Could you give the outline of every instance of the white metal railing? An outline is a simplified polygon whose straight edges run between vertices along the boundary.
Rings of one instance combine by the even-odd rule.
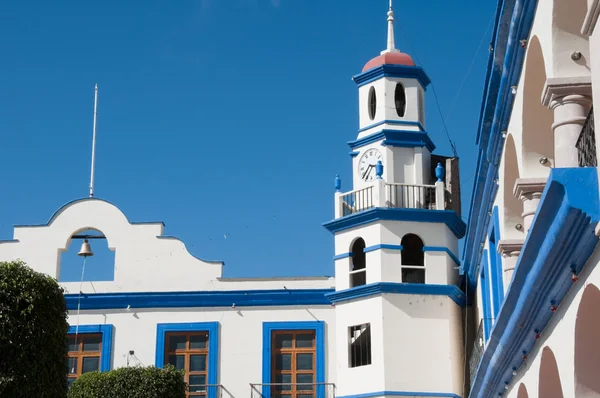
[[[386,207],[391,208],[403,208],[426,209],[436,209],[436,185],[420,185],[398,184],[390,184],[386,183]]]

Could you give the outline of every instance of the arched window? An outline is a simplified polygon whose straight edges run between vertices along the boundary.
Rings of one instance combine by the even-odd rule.
[[[354,287],[364,285],[366,284],[366,254],[364,253],[365,245],[365,241],[361,238],[359,238],[354,241],[351,251],[352,255],[351,259],[350,282],[350,287]]]
[[[402,281],[404,283],[425,283],[425,278],[424,255],[423,249],[424,245],[422,240],[416,234],[407,234],[402,239],[401,244],[402,248],[401,255]]]
[[[368,103],[369,116],[371,120],[375,119],[377,102],[375,89],[372,85],[369,90]]]
[[[395,106],[397,114],[400,117],[404,117],[406,109],[406,96],[404,87],[401,83],[397,83],[396,85],[395,92]]]

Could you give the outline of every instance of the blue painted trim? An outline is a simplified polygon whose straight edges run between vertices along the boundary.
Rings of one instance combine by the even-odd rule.
[[[401,245],[381,244],[371,246],[367,247],[362,251],[365,253],[382,249],[395,250],[402,250],[402,246]]]
[[[488,341],[493,321],[491,305],[490,298],[490,284],[488,276],[489,274],[488,253],[487,250],[483,250],[482,264],[480,272],[480,279],[481,295],[483,311],[483,320],[482,318],[483,326],[484,338],[486,342]]]
[[[431,223],[444,223],[454,234],[459,239],[465,235],[466,225],[458,215],[451,210],[404,209],[388,208],[373,208],[336,219],[330,221],[323,224],[326,229],[333,233],[339,232],[354,227],[371,223],[377,221],[387,220],[398,221],[407,221]]]
[[[390,396],[397,396],[420,397],[438,397],[457,398],[461,398],[460,396],[452,393],[428,392],[422,392],[400,391],[381,391],[377,392],[374,392],[340,396],[336,398],[368,398]]]
[[[165,341],[166,333],[171,332],[197,332],[202,331],[208,332],[209,338],[208,357],[208,377],[207,384],[218,385],[218,376],[219,364],[218,360],[219,350],[219,322],[198,322],[196,323],[161,323],[157,324],[157,335],[155,357],[155,366],[162,369],[165,365]],[[217,398],[217,393],[216,388],[207,387],[208,398]]]
[[[280,289],[276,290],[246,290],[224,291],[166,292],[101,293],[84,293],[81,297],[81,310],[108,309],[125,309],[129,305],[133,308],[178,308],[201,307],[230,307],[234,302],[237,307],[258,306],[322,305],[327,305],[331,303],[324,295],[335,290],[333,289]],[[68,310],[77,310],[79,293],[76,294],[64,294]]]
[[[391,120],[383,120],[378,122],[377,122],[362,128],[358,130],[358,133],[365,131],[384,124],[395,125],[414,126],[418,127],[420,131],[424,131],[425,129],[423,125],[420,122],[416,121]]]
[[[458,265],[456,266],[460,266],[460,262],[457,256],[454,255],[449,248],[445,247],[429,246],[424,246],[423,248],[423,252],[432,251],[440,252],[444,252],[448,254],[451,259]]]
[[[537,342],[534,329],[544,330],[554,315],[550,310],[551,300],[558,307],[572,286],[571,275],[573,270],[579,274],[598,245],[598,239],[594,230],[600,219],[600,206],[596,168],[555,168],[551,171],[527,237],[516,265],[511,284],[474,378],[470,396],[480,398],[491,398],[503,391],[504,381],[512,379],[512,368],[522,366],[522,351],[530,352]]]
[[[504,0],[498,4],[494,34],[493,51],[488,62],[488,68],[478,130],[477,143],[479,147],[479,153],[475,179],[471,197],[472,205],[469,216],[469,234],[465,242],[463,260],[464,274],[469,284],[469,291],[474,291],[476,286],[476,274],[481,255],[480,246],[484,240],[490,218],[488,214],[492,209],[497,186],[493,179],[497,176],[504,139],[501,132],[507,130],[515,96],[511,91],[511,86],[518,85],[523,65],[525,50],[521,47],[519,40],[529,37],[537,3],[537,0]]]
[[[78,330],[76,326],[69,326],[68,335],[76,334],[76,329],[78,334],[85,334],[100,333],[102,336],[102,346],[99,372],[106,372],[111,370],[113,337],[113,324],[97,324],[95,325],[79,325]]]
[[[359,88],[360,87],[383,77],[402,78],[409,78],[418,80],[424,90],[430,83],[430,79],[422,68],[418,66],[392,65],[381,65],[356,75],[352,78]]]
[[[353,254],[350,252],[346,253],[344,253],[336,255],[333,257],[334,261],[337,260],[346,258],[353,257]]]
[[[272,343],[271,340],[272,332],[278,330],[314,330],[316,339],[316,383],[325,383],[325,329],[323,321],[295,321],[290,322],[263,322],[263,340],[262,363],[262,374],[263,392],[262,396],[265,398],[270,398],[271,394],[270,388],[267,385],[271,383],[271,361],[272,357],[271,352]],[[325,396],[324,386],[317,387],[317,397]]]
[[[60,213],[68,207],[76,203],[84,201],[99,201],[107,203],[117,208],[119,208],[111,202],[103,199],[86,197],[84,198],[76,199],[68,202],[55,211],[47,223],[43,224],[26,224],[14,225],[15,228],[36,227],[42,227],[50,225],[56,218]],[[162,221],[154,222],[133,222],[127,221],[131,224],[162,224],[164,227],[164,223]]]
[[[335,303],[384,294],[411,294],[448,296],[451,299],[459,306],[464,307],[465,303],[465,297],[463,293],[457,286],[453,285],[419,284],[402,283],[382,282],[378,282],[329,293],[325,295],[331,302]]]
[[[498,206],[494,206],[492,217],[492,221],[490,228],[488,244],[490,256],[490,270],[492,298],[494,319],[496,319],[501,307],[504,297],[504,292],[502,276],[502,259],[497,250],[497,242],[499,241],[500,233],[498,209]]]
[[[349,154],[351,157],[355,157],[361,153],[358,151],[351,151],[353,152],[349,152]]]
[[[6,240],[0,240],[0,244],[5,243],[17,243],[20,241],[17,239],[8,239]]]
[[[383,146],[410,147],[426,147],[431,152],[435,151],[435,147],[427,132],[383,129],[364,137],[353,141],[349,141],[348,144],[353,150],[381,140]]]

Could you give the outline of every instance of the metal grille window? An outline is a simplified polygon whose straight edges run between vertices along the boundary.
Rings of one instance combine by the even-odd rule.
[[[401,244],[402,248],[401,255],[402,281],[404,283],[416,283],[425,284],[425,275],[424,254],[423,249],[424,245],[422,240],[416,234],[407,234],[402,239]]]
[[[356,326],[349,327],[349,367],[355,367],[370,365],[371,363],[371,341],[370,324],[367,323]]]
[[[579,167],[597,167],[597,161],[595,137],[594,112],[592,108],[582,128],[582,130],[577,141],[576,145],[578,152],[578,159]]]
[[[207,389],[208,369],[208,332],[190,332],[186,333],[176,332],[166,333],[166,341],[165,364],[170,364],[181,370],[185,371],[185,380],[189,386],[188,397],[201,396],[206,396]]]
[[[350,275],[350,287],[355,287],[367,284],[366,283],[366,256],[364,252],[366,245],[362,238],[358,238],[352,246],[351,266]]]
[[[273,383],[271,387],[271,397],[296,398],[311,398],[315,397],[316,389],[316,336],[314,330],[296,330],[292,331],[279,331],[273,332],[272,339],[272,356],[271,361],[272,377]]]
[[[100,367],[100,361],[102,349],[102,334],[78,334],[77,336],[73,335],[68,335],[67,340],[68,351],[67,358],[68,378],[67,378],[69,387],[83,373],[98,371]]]

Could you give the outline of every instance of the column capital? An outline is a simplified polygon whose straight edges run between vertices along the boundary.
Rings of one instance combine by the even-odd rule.
[[[591,107],[592,103],[592,91],[591,76],[579,76],[575,77],[565,77],[547,78],[544,87],[541,100],[542,104],[552,109],[561,104],[563,100],[569,100],[575,102],[581,102]]]
[[[497,250],[504,258],[509,257],[518,257],[522,248],[524,241],[521,239],[514,239],[510,240],[500,240],[497,245]]]
[[[546,178],[520,178],[516,179],[513,191],[514,196],[522,200],[529,199],[536,196],[540,198],[544,190],[546,182]]]

